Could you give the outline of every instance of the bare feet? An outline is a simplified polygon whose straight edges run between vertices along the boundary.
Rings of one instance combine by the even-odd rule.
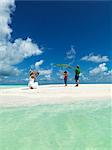
[[[33,87],[30,87],[30,89],[33,89]]]

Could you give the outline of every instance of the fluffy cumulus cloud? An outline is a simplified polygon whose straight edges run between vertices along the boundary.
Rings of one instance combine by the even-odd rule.
[[[90,79],[86,76],[88,75],[83,74],[85,73],[80,73],[80,79],[83,81],[88,81]]]
[[[38,70],[40,76],[44,76],[39,80],[46,80],[50,81],[52,78],[51,79],[52,72],[52,68],[50,69],[44,69],[40,66],[44,63],[44,60],[39,60],[41,61],[37,61],[34,66],[35,70]]]
[[[95,75],[103,73],[108,70],[107,65],[106,67],[106,63],[101,63],[103,64],[99,64],[99,66],[89,71],[90,75],[95,76]]]
[[[102,82],[100,83],[106,82],[104,83],[108,82],[108,83],[112,82],[112,68],[111,70],[108,68],[106,63],[101,63],[103,64],[100,64],[96,67],[90,70],[88,76],[89,76],[89,80],[87,81]]]
[[[106,72],[104,72],[104,75],[109,76],[111,76],[112,79],[112,69],[110,70],[109,70]]]
[[[56,74],[58,78],[62,80],[63,78],[63,73],[64,71],[60,69],[59,71],[58,69],[58,72]]]
[[[66,52],[66,58],[71,60],[74,59],[75,59],[76,52],[73,46],[71,46],[70,50]]]
[[[45,60],[41,60],[35,63],[35,69],[39,69],[40,65],[42,65],[44,61]]]
[[[22,39],[20,38],[17,39],[13,42],[11,42],[11,32],[13,31],[10,26],[11,22],[11,15],[15,8],[15,0],[0,0],[0,76],[18,75],[19,74],[19,70],[15,66],[21,62],[26,58],[30,57],[34,55],[39,55],[43,52],[42,51],[36,43],[33,43],[31,38]]]
[[[52,79],[52,69],[45,69],[47,70],[43,69],[39,69],[38,72],[39,70],[39,75],[42,77],[38,80],[40,80],[43,81],[41,80],[46,81],[51,81]]]
[[[10,39],[12,30],[9,25],[11,22],[11,17],[10,16],[12,12],[15,8],[15,6],[14,1],[16,0],[0,0],[0,41],[4,41],[5,40]]]
[[[44,79],[45,77],[45,80],[50,81],[52,80],[51,74],[47,74],[49,75],[45,75]]]
[[[109,61],[109,60],[108,56],[95,55],[92,53],[91,53],[87,56],[85,56],[81,58],[81,60],[95,62],[96,63],[100,63]]]
[[[40,69],[39,71],[40,75],[51,75],[52,71],[52,69],[45,69],[47,70]]]

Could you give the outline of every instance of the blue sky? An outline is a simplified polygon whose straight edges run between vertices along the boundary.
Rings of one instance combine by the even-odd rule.
[[[111,11],[112,3],[108,1],[99,2],[97,1],[89,2],[85,1],[81,2],[73,1],[63,1],[59,2],[45,1],[20,1],[14,2],[14,0],[9,0],[9,3],[2,6],[8,8],[10,12],[6,17],[4,14],[6,9],[2,10],[4,17],[8,20],[7,26],[7,30],[3,30],[4,28],[0,31],[3,35],[0,40],[1,40],[1,56],[3,51],[3,42],[5,38],[6,48],[9,52],[10,49],[9,55],[4,54],[4,57],[8,57],[9,63],[4,61],[3,57],[2,55],[1,67],[0,71],[1,83],[28,83],[28,73],[30,68],[35,69],[40,71],[40,75],[38,79],[40,84],[43,83],[62,83],[62,73],[65,69],[61,68],[57,68],[54,64],[60,63],[64,63],[69,64],[74,67],[79,63],[81,70],[80,83],[106,83],[110,82],[112,74],[111,66],[112,60],[110,56],[110,52],[112,48],[111,41],[111,15]],[[68,70],[69,74],[69,82],[74,83],[74,73],[72,70]],[[13,9],[9,9],[11,5]],[[6,25],[5,21],[2,25]],[[6,64],[7,64],[3,67],[2,64]],[[9,23],[9,19],[11,20]],[[7,40],[7,36],[9,36]]]

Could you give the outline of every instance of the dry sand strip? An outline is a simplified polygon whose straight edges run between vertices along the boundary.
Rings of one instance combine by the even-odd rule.
[[[73,103],[80,100],[111,100],[112,98],[112,84],[80,84],[80,86],[79,87],[75,87],[75,86],[71,84],[66,87],[63,85],[59,84],[57,85],[41,85],[37,88],[39,89],[30,89],[27,87],[12,88],[8,88],[4,89],[0,88],[0,107],[7,107],[12,106],[10,107],[17,106],[28,106],[44,104],[58,104]]]

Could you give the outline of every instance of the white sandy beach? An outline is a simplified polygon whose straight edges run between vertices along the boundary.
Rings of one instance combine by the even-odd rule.
[[[0,106],[2,107],[7,106],[5,107],[12,106],[27,106],[43,104],[54,104],[69,103],[73,103],[80,100],[111,100],[112,98],[112,85],[110,84],[80,84],[80,86],[79,87],[75,87],[75,86],[71,84],[66,87],[64,87],[64,85],[59,84],[61,85],[41,85],[37,88],[39,89],[32,89],[32,90],[27,87],[10,88],[4,89],[6,88],[0,88]]]

